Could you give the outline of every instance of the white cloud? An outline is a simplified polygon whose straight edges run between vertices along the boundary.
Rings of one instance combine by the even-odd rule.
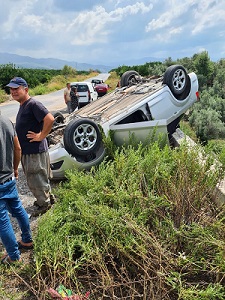
[[[176,19],[185,14],[185,13],[188,9],[187,0],[186,2],[182,1],[171,1],[171,3],[165,12],[161,14],[159,18],[157,19],[153,18],[147,25],[146,28],[146,32],[150,32],[150,31],[159,29],[166,28],[171,24],[173,24]]]
[[[223,1],[212,1],[214,0],[207,1],[203,0],[201,1],[203,2],[198,4],[198,8],[195,12],[194,16],[196,23],[195,21],[195,26],[192,31],[193,34],[197,34],[203,31],[207,31],[207,28],[211,28],[215,26],[217,26],[217,24],[223,24],[224,27],[225,19],[225,6]]]
[[[120,23],[128,16],[143,14],[148,12],[152,9],[152,5],[147,6],[142,2],[138,2],[133,5],[130,5],[125,7],[117,8],[109,12],[107,12],[105,8],[101,6],[98,6],[92,11],[81,13],[76,17],[72,23],[68,26],[67,31],[71,33],[74,32],[74,37],[72,37],[72,45],[90,45],[94,43],[98,43],[99,41],[103,43],[107,43],[108,37],[113,30],[110,26],[114,23]]]
[[[192,30],[190,31],[194,34],[199,33],[205,30],[209,27],[212,27],[221,22],[224,24],[225,18],[225,7],[223,1],[213,0],[187,0],[183,1],[177,0],[173,0],[168,3],[167,10],[161,14],[158,18],[153,18],[146,26],[146,32],[154,31],[162,29],[169,30],[171,25],[172,27],[174,23],[178,22],[182,25],[182,19],[184,20],[183,25],[191,26]]]
[[[151,56],[162,57],[166,58],[170,56],[174,58],[185,56],[191,56],[201,49],[205,49],[216,58],[224,55],[225,15],[224,1],[214,0],[160,0],[115,0],[108,0],[86,1],[73,6],[74,0],[67,0],[66,4],[62,5],[61,0],[9,0],[2,3],[0,15],[0,35],[1,51],[36,57],[52,57],[83,62],[97,61],[106,64],[119,58],[121,60]]]

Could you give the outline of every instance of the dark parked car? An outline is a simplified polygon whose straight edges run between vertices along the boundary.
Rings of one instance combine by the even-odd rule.
[[[105,82],[101,79],[99,79],[95,78],[97,79],[92,79],[92,81],[91,82],[94,87],[95,87],[95,85],[104,83]]]
[[[109,87],[107,84],[101,83],[103,84],[99,84],[95,85],[94,89],[95,89],[98,94],[99,98],[100,97],[106,94],[107,94]]]

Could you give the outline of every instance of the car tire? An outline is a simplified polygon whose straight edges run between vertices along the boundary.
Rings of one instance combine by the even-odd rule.
[[[183,94],[186,90],[187,84],[188,86],[189,77],[184,67],[179,65],[173,65],[169,67],[168,67],[164,74],[163,83],[167,85],[169,85],[168,86],[175,97],[176,97]]]
[[[60,124],[64,124],[65,119],[62,113],[58,112],[57,112],[53,114],[53,116],[55,120],[53,125],[56,126]]]
[[[126,72],[122,74],[120,81],[120,87],[129,86],[133,85],[137,83],[137,81],[136,77],[138,76],[140,79],[140,77],[139,73],[133,70],[129,70],[131,71],[126,71]]]
[[[97,124],[89,119],[83,118],[81,119],[76,119],[71,121],[66,127],[64,131],[64,137],[63,135],[65,149],[66,149],[68,153],[74,156],[78,155],[81,156],[87,156],[94,152],[98,150],[101,144],[102,140],[100,131]]]

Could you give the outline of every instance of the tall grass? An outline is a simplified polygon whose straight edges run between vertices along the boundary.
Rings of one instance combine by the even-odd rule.
[[[78,74],[74,77],[72,76],[68,76],[66,77],[62,75],[59,75],[54,77],[46,84],[41,84],[32,89],[29,89],[29,91],[30,95],[34,96],[37,95],[41,95],[49,93],[65,88],[67,82],[81,81],[85,81],[85,79],[96,76],[99,73],[93,72],[92,72],[88,74]]]
[[[215,160],[209,157],[203,163],[198,159],[199,147],[189,150],[185,145],[175,151],[166,146],[162,150],[156,142],[147,147],[140,146],[136,149],[130,147],[115,151],[113,159],[103,162],[98,169],[94,169],[90,172],[67,172],[68,180],[60,185],[56,192],[59,199],[54,208],[41,218],[35,240],[35,276],[33,282],[34,288],[41,284],[43,288],[49,286],[55,287],[61,282],[78,293],[91,292],[91,299],[224,299],[225,295],[225,228],[224,221],[225,215],[224,206],[219,209],[214,204],[214,187],[223,174],[220,164],[212,166]],[[47,297],[42,293],[42,298]]]

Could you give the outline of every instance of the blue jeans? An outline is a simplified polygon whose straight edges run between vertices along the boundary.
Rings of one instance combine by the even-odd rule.
[[[22,205],[21,201],[19,197],[16,185],[16,180],[14,179],[4,184],[0,185],[0,236],[3,244],[11,260],[18,260],[20,257],[20,252],[18,248],[18,244],[15,236],[8,212],[10,212],[13,217],[17,218],[18,223],[22,233],[21,236],[23,242],[27,243],[32,242],[31,230],[30,229],[29,219],[26,211]]]

